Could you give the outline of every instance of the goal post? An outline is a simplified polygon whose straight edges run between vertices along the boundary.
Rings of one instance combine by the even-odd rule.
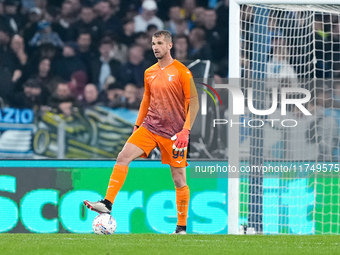
[[[229,63],[231,63],[231,60],[235,60],[239,61],[240,57],[240,51],[234,49],[240,49],[240,18],[239,20],[240,12],[240,6],[237,2],[233,1],[229,1],[229,6],[230,10],[229,17]],[[230,234],[238,234],[239,224],[239,178],[237,175],[237,178],[228,178],[228,232]],[[239,154],[239,128],[230,128],[228,134],[228,154],[227,156],[229,164],[239,168],[239,161],[240,163]],[[229,64],[229,80],[235,82],[235,87],[241,85],[236,81],[239,81],[240,75],[240,64]],[[229,109],[231,110],[233,106],[231,95],[229,97]],[[238,121],[240,117],[236,116],[228,115],[236,121]]]
[[[240,87],[242,91],[252,93],[252,105],[258,110],[269,110],[271,100],[274,96],[272,89],[277,87],[280,95],[282,88],[303,88],[311,92],[311,100],[303,105],[312,112],[312,116],[299,116],[295,108],[289,110],[285,119],[275,113],[269,117],[256,115],[249,111],[242,115],[227,115],[235,124],[255,120],[265,124],[259,127],[242,127],[238,126],[228,127],[228,164],[238,169],[242,167],[268,167],[272,165],[283,168],[287,167],[289,172],[294,172],[294,176],[281,175],[276,178],[266,178],[262,172],[234,175],[228,181],[228,234],[243,234],[246,229],[239,230],[244,223],[248,228],[248,233],[254,232],[268,234],[340,234],[340,176],[335,170],[339,165],[340,112],[340,99],[337,99],[337,92],[340,88],[340,55],[340,4],[338,0],[327,0],[322,2],[313,0],[229,0],[229,84]],[[296,118],[298,124],[297,128],[274,127],[268,124],[268,119],[277,119],[281,121]],[[232,112],[233,98],[229,92],[228,112]],[[326,170],[327,176],[321,176],[318,167]],[[301,94],[291,93],[292,99],[301,98]]]

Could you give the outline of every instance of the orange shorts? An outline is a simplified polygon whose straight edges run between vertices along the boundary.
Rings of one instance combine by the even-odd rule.
[[[145,154],[144,156],[148,156],[151,151],[158,146],[161,152],[161,158],[163,164],[168,164],[174,167],[185,167],[188,165],[186,160],[187,158],[187,150],[183,151],[175,151],[172,147],[175,141],[163,137],[155,134],[146,129],[145,127],[141,126],[133,133],[127,141],[127,143],[131,143],[137,146],[143,150]]]

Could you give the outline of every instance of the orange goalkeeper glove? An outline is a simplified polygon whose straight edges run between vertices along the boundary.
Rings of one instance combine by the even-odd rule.
[[[176,140],[173,146],[173,149],[175,149],[175,151],[181,151],[186,150],[189,142],[189,137],[190,131],[187,129],[183,128],[182,131],[181,131],[175,135],[171,138],[172,141]]]

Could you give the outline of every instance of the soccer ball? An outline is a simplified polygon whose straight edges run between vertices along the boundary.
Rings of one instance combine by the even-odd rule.
[[[117,227],[115,219],[109,214],[107,213],[102,213],[95,217],[94,221],[93,219],[92,227],[95,234],[102,235],[109,235],[114,233]]]

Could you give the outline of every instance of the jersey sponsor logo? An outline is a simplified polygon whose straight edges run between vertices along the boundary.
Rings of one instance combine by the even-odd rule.
[[[179,160],[181,161],[175,161],[179,164],[184,160]]]
[[[176,76],[174,75],[168,74],[169,77],[168,80],[171,81],[173,76]]]

